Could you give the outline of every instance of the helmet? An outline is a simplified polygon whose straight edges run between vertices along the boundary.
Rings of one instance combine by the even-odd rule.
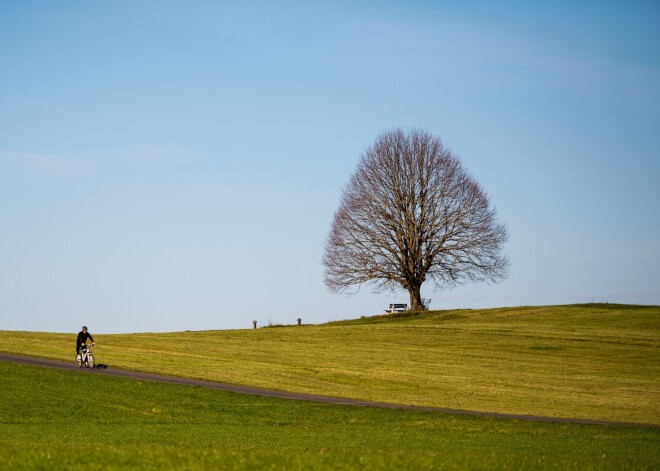
[[[86,331],[87,329],[88,331],[87,327],[88,326],[82,326],[82,330]]]

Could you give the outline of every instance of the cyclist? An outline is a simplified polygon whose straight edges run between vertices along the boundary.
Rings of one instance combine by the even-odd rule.
[[[92,346],[96,345],[92,336],[88,331],[87,326],[82,326],[82,330],[78,334],[76,344],[76,352],[77,356],[80,352],[80,349],[85,346],[89,338],[92,342]]]

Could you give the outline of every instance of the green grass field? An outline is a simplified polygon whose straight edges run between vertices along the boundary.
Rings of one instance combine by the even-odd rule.
[[[95,331],[97,361],[115,367],[298,392],[395,403],[507,413],[660,424],[660,306],[581,305],[477,310],[442,311],[392,318],[387,316],[313,326],[297,326],[243,330],[120,335],[104,335]],[[0,331],[0,351],[31,354],[36,356],[73,361],[75,333],[61,334]]]
[[[91,469],[215,469],[238,470],[270,469],[277,470],[357,470],[385,469],[408,470],[439,469],[657,469],[660,464],[658,445],[660,430],[656,427],[638,427],[530,422],[415,411],[339,406],[235,394],[202,388],[116,378],[84,372],[23,366],[0,361],[0,469],[86,470]]]

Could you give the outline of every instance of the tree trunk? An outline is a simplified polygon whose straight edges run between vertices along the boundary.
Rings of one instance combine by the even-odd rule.
[[[409,290],[410,298],[410,309],[413,311],[421,311],[425,310],[425,309],[422,303],[421,294],[421,285],[412,286]]]

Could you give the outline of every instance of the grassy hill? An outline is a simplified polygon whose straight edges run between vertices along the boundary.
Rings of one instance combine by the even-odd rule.
[[[391,317],[381,316],[314,326],[267,328],[244,330],[114,335],[95,333],[97,361],[116,367],[284,390],[395,403],[508,413],[660,424],[660,306],[578,305],[574,306],[530,307],[483,310],[440,311]],[[75,333],[63,334],[1,331],[0,351],[73,361]]]
[[[389,469],[406,470],[439,469],[657,469],[660,458],[658,447],[660,428],[531,422],[416,411],[340,406],[235,394],[202,388],[110,377],[71,370],[55,370],[0,361],[0,469],[71,470],[104,469],[111,470],[146,469],[298,470],[302,469],[363,470]]]

